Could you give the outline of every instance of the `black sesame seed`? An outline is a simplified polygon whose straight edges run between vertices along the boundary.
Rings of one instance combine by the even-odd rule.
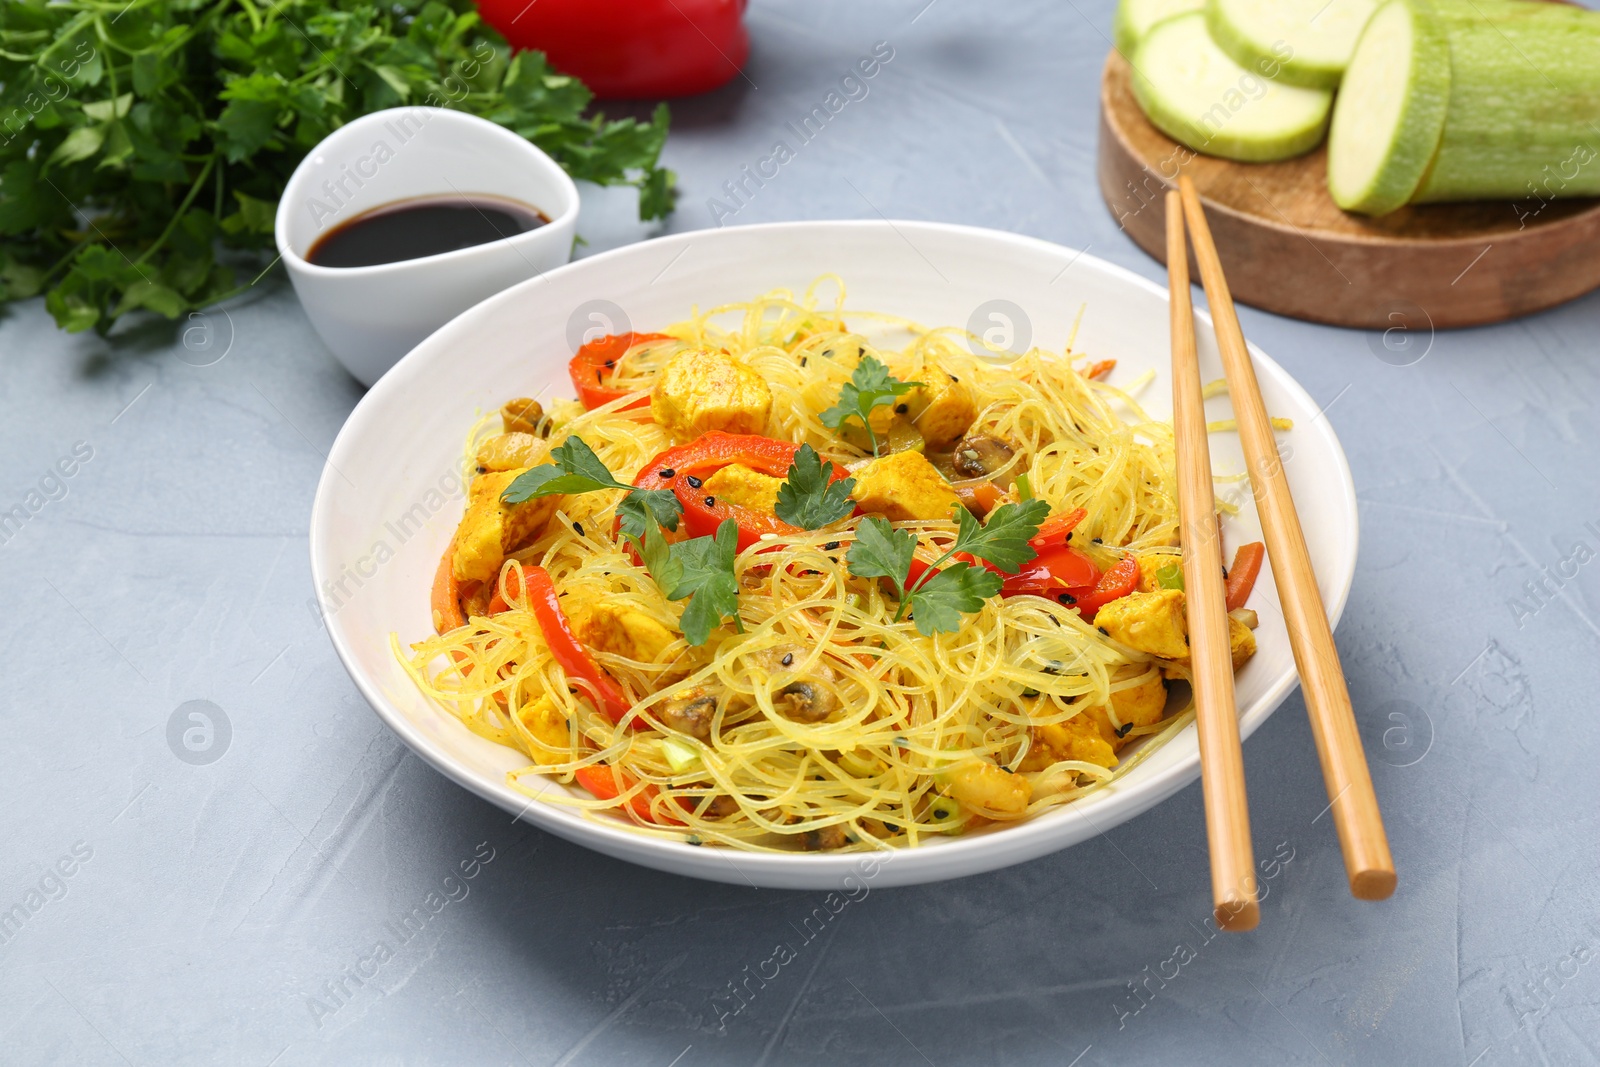
[[[794,657],[792,651],[791,653],[787,653],[782,657],[781,662],[782,666],[787,667],[792,665]]]
[[[1103,635],[1109,637],[1109,632],[1103,627],[1097,627],[1097,630]]]
[[[1130,722],[1118,727],[1115,732],[1118,737],[1123,739],[1132,728],[1134,724]]]
[[[959,378],[954,375],[949,375],[951,382],[959,382]]]
[[[598,369],[596,372],[596,379],[597,383],[603,382],[602,374]]]
[[[703,500],[704,505],[709,508],[715,506],[715,496],[706,496]]]
[[[477,466],[476,471],[481,474],[487,472],[487,468],[484,466]]]
[[[686,479],[689,485],[693,488],[699,489],[703,484],[702,480],[690,474]]]
[[[903,414],[908,413],[909,408],[907,404],[897,404],[895,408],[896,413]]]
[[[579,521],[572,521],[572,527],[576,533],[581,536],[584,534],[584,529]]]
[[[1092,539],[1092,543],[1098,545],[1103,544],[1103,540],[1097,537]]]
[[[831,358],[833,355],[833,350],[830,348],[823,350],[822,355],[826,358]]]
[[[1025,688],[1021,693],[1022,696],[1026,698],[1034,698],[1040,696],[1040,691],[1030,688]]]
[[[836,550],[841,547],[841,542],[836,540],[828,542],[823,546],[826,552]]]
[[[948,816],[948,812],[941,808],[937,808],[932,811],[933,817],[937,820],[943,820]]]
[[[802,356],[800,363],[802,367],[806,366],[808,361],[808,357]]]
[[[1060,603],[1064,605],[1071,605],[1075,603],[1077,598],[1072,594],[1068,593],[1060,593],[1057,598]]]
[[[675,474],[675,470],[672,468],[664,468],[659,471],[658,476],[664,479],[672,478]]]
[[[607,368],[614,368],[616,364],[614,359],[608,359],[604,361],[604,366]]]
[[[1070,543],[1072,536],[1072,532],[1069,531],[1065,537],[1065,543]]]

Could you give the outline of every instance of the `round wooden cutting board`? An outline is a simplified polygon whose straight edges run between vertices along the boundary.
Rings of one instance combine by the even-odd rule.
[[[1200,155],[1168,138],[1149,123],[1132,95],[1130,65],[1114,51],[1103,69],[1098,171],[1102,195],[1123,229],[1150,255],[1165,261],[1164,196],[1181,170],[1197,184],[1235,300],[1283,315],[1337,325],[1366,328],[1419,327],[1418,313],[1439,328],[1495,322],[1544,309],[1600,287],[1600,202],[1594,199],[1494,201],[1409,206],[1378,219],[1341,212],[1326,191],[1326,146],[1293,160],[1262,164],[1241,163]]]

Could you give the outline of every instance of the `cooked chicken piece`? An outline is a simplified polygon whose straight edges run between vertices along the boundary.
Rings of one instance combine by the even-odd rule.
[[[475,464],[480,474],[491,471],[497,472],[540,465],[548,461],[551,449],[546,442],[527,432],[513,431],[491,437],[481,443],[475,455]]]
[[[497,576],[506,555],[536,540],[561,500],[558,495],[538,498],[519,504],[505,504],[499,497],[523,470],[513,469],[483,474],[473,480],[469,489],[468,506],[457,532],[452,567],[457,580],[490,582]]]
[[[1032,727],[1033,742],[1021,766],[1024,772],[1042,771],[1058,761],[1075,760],[1110,768],[1118,763],[1113,745],[1105,739],[1096,723],[1084,713],[1060,723]]]
[[[539,423],[543,417],[543,409],[538,401],[530,398],[515,398],[502,406],[500,410],[504,432],[508,434],[519,433],[537,435]]]
[[[973,759],[958,765],[947,772],[949,794],[961,803],[983,815],[1018,815],[1024,811],[1031,799],[1032,785],[1026,778],[1009,772],[986,760]]]
[[[695,687],[665,702],[656,709],[656,714],[665,726],[704,741],[709,739],[713,720],[717,707],[717,698],[712,691],[704,687]],[[719,798],[719,800],[731,800],[731,798]]]
[[[1229,643],[1233,669],[1237,672],[1257,651],[1257,643],[1253,631],[1245,622],[1231,616],[1229,616]]]
[[[1189,663],[1188,633],[1184,593],[1174,589],[1158,589],[1148,592],[1135,592],[1108,603],[1099,609],[1094,624],[1111,637],[1130,648],[1174,662],[1179,669],[1168,671],[1168,676],[1186,677]],[[1242,620],[1230,616],[1228,621],[1230,650],[1233,669],[1237,670],[1255,654],[1256,642],[1253,632]]]
[[[1134,592],[1106,604],[1100,608],[1095,618],[1095,626],[1112,639],[1137,651],[1168,659],[1185,659],[1188,655],[1188,635],[1183,592],[1175,589],[1159,589],[1149,592]]]
[[[1112,692],[1110,703],[1111,715],[1102,704],[1086,708],[1085,714],[1098,728],[1103,739],[1108,742],[1114,751],[1118,751],[1128,743],[1125,731],[1129,726],[1144,726],[1160,721],[1165,709],[1167,694],[1162,676],[1152,673],[1143,665],[1128,665],[1119,669],[1117,675],[1127,676],[1146,675],[1145,679],[1136,685]],[[1123,725],[1124,731],[1121,735],[1111,721],[1112,714]]]
[[[724,503],[732,504],[769,514],[774,512],[779,488],[784,484],[784,479],[768,475],[740,464],[731,464],[720,469],[704,480],[700,491]]]
[[[965,434],[978,414],[976,398],[971,386],[931,365],[919,377],[924,383],[906,395],[905,399],[911,419],[932,450],[944,450]]]
[[[765,429],[772,402],[770,389],[758,373],[724,353],[691,347],[673,358],[661,372],[651,393],[651,415],[679,441],[687,441],[713,430],[735,433],[758,434]]]
[[[594,649],[641,662],[656,662],[667,647],[677,639],[673,631],[644,612],[624,605],[601,601],[574,609],[569,616],[573,632],[581,643]]]
[[[518,714],[523,725],[538,741],[558,751],[548,752],[531,745],[530,750],[536,763],[543,764],[561,763],[570,758],[571,739],[567,722],[554,703],[548,696],[542,696],[532,704],[520,708]]]
[[[864,511],[881,514],[892,521],[916,519],[951,519],[954,508],[961,506],[959,495],[920,452],[908,451],[875,459],[856,472],[853,497]]]
[[[1160,572],[1169,567],[1176,569],[1168,575],[1176,574],[1179,586],[1183,583],[1181,578],[1182,558],[1176,552],[1158,551],[1142,553],[1136,557],[1140,570],[1137,589],[1141,592],[1150,592],[1163,588],[1160,581]]]

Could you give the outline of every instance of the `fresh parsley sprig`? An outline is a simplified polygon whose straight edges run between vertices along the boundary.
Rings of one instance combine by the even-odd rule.
[[[673,175],[658,165],[669,122],[665,104],[647,120],[607,118],[590,107],[592,95],[579,80],[554,70],[539,51],[512,51],[500,34],[481,23],[474,0],[149,0],[110,4],[98,0],[2,0],[0,15],[0,304],[45,293],[47,308],[65,331],[108,331],[124,313],[147,310],[173,320],[250,286],[271,255],[276,205],[295,166],[318,141],[363,114],[400,106],[439,106],[486,118],[539,145],[575,178],[637,187],[641,218],[659,217],[672,209]],[[405,134],[373,133],[389,155],[405,156]],[[336,177],[347,197],[351,177]]]
[[[603,462],[581,437],[571,436],[551,451],[552,462],[533,467],[514,479],[500,495],[504,503],[517,504],[541,497],[565,494],[579,494],[610,489],[622,489],[628,493],[617,506],[623,533],[637,539],[659,524],[675,532],[684,509],[671,489],[640,489],[617,480]]]
[[[737,554],[738,527],[734,519],[726,519],[720,525],[715,536],[704,536],[668,544],[654,522],[646,526],[642,536],[631,538],[652,577],[670,601],[689,598],[679,620],[679,628],[692,646],[704,645],[725,617],[730,617],[739,631],[743,632],[737,604],[738,585],[734,570],[734,561]]]
[[[786,481],[779,487],[774,511],[779,518],[792,525],[808,530],[820,529],[849,515],[854,511],[855,502],[850,496],[856,484],[854,478],[845,478],[835,482],[830,482],[832,463],[823,461],[810,444],[802,444],[796,453],[786,474]]]
[[[847,554],[848,570],[857,577],[889,580],[901,604],[894,618],[897,622],[909,609],[920,634],[959,631],[963,614],[980,611],[985,600],[999,593],[1004,580],[995,572],[963,561],[948,562],[959,552],[986,561],[1011,574],[1037,554],[1028,543],[1050,511],[1047,501],[1032,500],[1017,504],[1004,504],[982,525],[962,507],[954,508],[959,528],[953,544],[908,588],[907,583],[917,540],[909,531],[895,529],[882,516],[867,517],[857,529],[857,538]]]
[[[825,426],[838,431],[850,418],[860,419],[867,432],[876,456],[879,446],[877,436],[870,422],[871,411],[880,406],[893,405],[898,397],[924,384],[920,382],[903,382],[893,377],[883,363],[871,355],[862,355],[850,381],[843,385],[837,403],[819,414],[819,418]]]

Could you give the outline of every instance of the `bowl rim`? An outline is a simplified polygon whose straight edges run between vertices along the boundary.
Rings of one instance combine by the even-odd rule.
[[[523,247],[558,234],[563,223],[575,223],[580,207],[580,196],[575,182],[555,160],[535,144],[496,123],[468,113],[426,105],[407,105],[368,113],[334,130],[305,154],[287,182],[274,217],[275,245],[286,266],[309,279],[334,279],[364,280],[460,263],[494,250]],[[495,241],[414,258],[356,267],[328,267],[311,262],[292,247],[287,237],[296,186],[310,179],[302,174],[329,143],[353,138],[369,127],[401,115],[429,111],[430,120],[454,124],[500,143],[508,154],[521,154],[532,165],[540,168],[558,185],[563,203],[558,213],[547,215],[545,225]],[[501,193],[459,192],[462,197],[514,199]],[[528,204],[544,215],[548,207]],[[444,192],[419,196],[450,195]]]
[[[1031,819],[990,832],[940,840],[924,847],[837,853],[760,853],[701,847],[627,828],[618,820],[588,817],[579,809],[544,802],[477,774],[434,745],[357,666],[356,655],[336,616],[323,615],[324,624],[345,669],[382,721],[431,766],[463,788],[551,833],[631,862],[640,851],[661,854],[662,864],[644,863],[656,869],[717,880],[737,881],[690,869],[709,851],[724,857],[738,876],[751,885],[801,887],[834,882],[861,871],[863,863],[892,858],[897,875],[879,885],[917,884],[977,874],[1052,854],[1079,841],[1042,845],[1041,839],[1057,833],[1058,815],[1076,813],[1103,834],[1087,813],[1121,797],[1116,826],[1162,802],[1200,777],[1198,749],[1138,782],[1137,794],[1102,790]],[[776,234],[797,229],[833,228],[883,235],[900,242],[919,232],[1005,243],[1064,257],[1070,266],[1083,260],[1115,279],[1167,301],[1170,290],[1119,265],[1059,243],[1000,230],[959,224],[885,218],[762,223],[683,232],[624,246],[572,262],[508,288],[458,315],[408,353],[360,399],[334,441],[314,497],[309,536],[313,590],[320,590],[329,572],[320,559],[333,496],[338,492],[336,462],[390,394],[409,388],[428,358],[417,354],[439,335],[472,316],[486,315],[560,273],[632,255],[644,246],[672,252],[678,247],[726,233]],[[1326,603],[1331,626],[1337,626],[1350,597],[1359,545],[1359,519],[1355,486],[1346,455],[1330,423],[1317,430],[1328,442],[1339,483],[1328,494],[1338,501],[1341,524],[1335,542],[1344,546],[1342,571]],[[1247,739],[1299,686],[1298,672],[1291,669],[1273,682],[1239,720],[1241,741]],[[1287,370],[1252,344],[1248,347],[1258,370],[1312,411],[1320,406]],[[1211,315],[1197,306],[1194,311],[1198,326],[1212,329]]]

